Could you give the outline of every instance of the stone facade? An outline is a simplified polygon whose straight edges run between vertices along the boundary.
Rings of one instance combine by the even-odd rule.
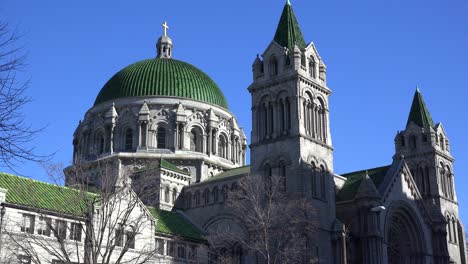
[[[151,188],[153,197],[140,199],[147,206],[175,214],[204,235],[210,235],[220,228],[229,228],[244,236],[249,233],[242,225],[242,215],[234,215],[226,205],[226,193],[233,189],[238,181],[246,177],[284,177],[287,195],[305,198],[316,211],[317,230],[312,234],[306,234],[307,249],[317,263],[381,264],[386,263],[466,263],[465,233],[459,217],[458,206],[454,183],[453,164],[448,137],[442,125],[433,122],[419,90],[417,90],[405,129],[396,135],[393,162],[386,166],[338,175],[334,171],[333,148],[329,115],[331,90],[327,85],[327,69],[314,44],[306,44],[291,5],[286,3],[274,39],[260,56],[256,57],[252,66],[253,80],[248,89],[252,97],[252,111],[251,156],[250,165],[246,166],[246,137],[232,113],[222,104],[212,103],[209,97],[199,100],[190,97],[159,94],[124,96],[105,101],[105,95],[99,97],[101,101],[89,109],[75,131],[73,139],[73,164],[66,170],[68,187],[81,184],[74,173],[77,167],[84,168],[90,185],[99,188],[99,169],[102,164],[112,164],[118,188],[130,182],[135,191],[142,187]],[[179,240],[177,235],[151,230],[143,240],[158,251],[158,260],[167,263],[190,262],[215,263],[208,252],[206,240]],[[157,60],[173,60],[173,41],[166,35],[159,39]],[[232,259],[232,263],[264,263],[254,252],[244,249]],[[9,208],[6,214],[18,217],[35,209]],[[148,220],[152,226],[161,219],[153,215]],[[139,174],[150,170],[149,177],[141,181]],[[0,191],[0,198],[5,202],[5,191]],[[182,254],[185,258],[176,258],[175,252]],[[187,258],[197,250],[196,258]]]

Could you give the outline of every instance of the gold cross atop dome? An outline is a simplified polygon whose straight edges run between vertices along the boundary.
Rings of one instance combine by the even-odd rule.
[[[164,36],[167,36],[167,30],[169,29],[169,25],[168,27],[166,20],[162,25],[164,29]]]

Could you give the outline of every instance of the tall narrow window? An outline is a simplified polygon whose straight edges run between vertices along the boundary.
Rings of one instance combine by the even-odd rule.
[[[213,201],[216,202],[218,201],[219,197],[219,191],[218,187],[214,187],[212,192],[213,196]]]
[[[170,201],[169,199],[170,195],[170,191],[169,187],[166,187],[164,191],[164,202],[169,203]]]
[[[285,126],[288,131],[291,127],[291,110],[290,105],[289,98],[286,98],[285,102],[286,116],[285,121],[286,119],[286,124]]]
[[[226,137],[222,134],[220,134],[218,144],[218,155],[223,158],[227,158],[227,142]]]
[[[132,150],[133,146],[133,130],[129,128],[128,128],[125,133],[125,150]]]
[[[444,150],[445,150],[445,141],[443,135],[440,135],[440,139],[439,140],[441,149]]]
[[[316,63],[314,58],[312,57],[311,56],[309,63],[309,73],[312,78],[316,78]]]
[[[115,232],[115,239],[114,237],[115,242],[115,246],[120,247],[122,247],[123,246],[124,234],[123,226],[119,224],[118,224],[116,229]]]
[[[199,130],[200,129],[194,128],[191,130],[190,137],[190,149],[191,151],[202,152],[202,135]]]
[[[195,196],[195,205],[198,206],[199,206],[201,201],[200,192],[198,191],[196,191]]]
[[[416,141],[416,137],[415,135],[411,135],[410,138],[410,147],[411,149],[415,149],[416,147],[416,143],[417,145]]]
[[[126,243],[127,247],[131,249],[134,249],[135,247],[135,238],[136,234],[132,227],[131,230],[129,230],[125,231]]]
[[[166,129],[163,127],[159,127],[157,130],[157,148],[160,149],[165,149],[166,147]]]
[[[317,181],[318,175],[317,168],[313,162],[312,164],[312,170],[311,185],[311,191],[312,197],[317,197]]]
[[[321,168],[320,181],[321,193],[321,198],[324,200],[326,200],[326,195],[327,177],[327,173],[324,167],[322,165]]]
[[[187,193],[185,196],[185,203],[186,209],[190,209],[192,206],[192,197],[191,193]]]
[[[177,190],[175,187],[172,191],[172,202],[175,204],[177,197]]]
[[[100,154],[104,153],[105,149],[105,143],[103,134],[100,132],[99,131],[96,135],[96,145],[98,154]]]
[[[273,76],[279,75],[278,74],[278,63],[276,57],[273,56],[270,60],[269,69],[270,67],[269,71],[270,69],[270,75]]]
[[[274,112],[272,103],[269,103],[268,110],[269,110],[268,115],[269,116],[268,121],[269,125],[268,130],[269,128],[269,134],[272,135],[274,131]]]

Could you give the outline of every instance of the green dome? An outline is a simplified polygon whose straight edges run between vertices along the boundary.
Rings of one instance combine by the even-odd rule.
[[[213,80],[206,74],[194,66],[184,62],[172,59],[159,58],[140,61],[130,65],[121,70],[112,77],[104,86],[99,93],[94,104],[95,105],[108,101],[126,97],[168,96],[169,97],[182,97],[207,102],[228,109],[226,100],[222,92]]]

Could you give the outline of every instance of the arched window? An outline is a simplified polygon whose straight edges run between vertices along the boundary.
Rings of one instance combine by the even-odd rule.
[[[280,182],[281,180],[281,187],[284,192],[286,189],[286,166],[283,160],[279,164],[279,176],[281,177]]]
[[[170,191],[169,187],[166,187],[164,191],[164,202],[168,203],[170,202],[169,198],[170,200]]]
[[[264,176],[269,177],[273,176],[272,175],[272,169],[270,165],[268,164],[266,164],[264,168]]]
[[[223,200],[226,201],[228,196],[228,187],[227,185],[223,185],[222,190],[222,192],[221,190],[223,196]]]
[[[278,63],[276,57],[272,56],[272,58],[270,60],[269,66],[270,74],[271,76],[275,76],[278,75]]]
[[[286,125],[285,126],[288,131],[291,127],[291,110],[290,105],[289,98],[286,98],[285,102],[286,116],[285,120]]]
[[[269,129],[268,134],[271,135],[272,135],[274,131],[274,118],[275,120],[274,113],[273,104],[270,102],[268,106],[268,124],[269,122],[268,131]]]
[[[186,209],[190,209],[192,205],[192,196],[190,192],[188,192],[187,194],[186,192],[185,199],[185,203]]]
[[[445,150],[445,141],[443,135],[440,135],[439,141],[441,149],[444,150]]]
[[[314,163],[311,164],[312,170],[312,174],[310,179],[311,187],[311,191],[312,197],[317,197],[317,182],[319,174],[317,168]]]
[[[302,53],[301,56],[301,66],[305,68],[306,66],[306,57],[304,53]]]
[[[219,197],[219,192],[218,187],[214,187],[212,193],[213,197],[213,201],[216,202],[218,201]]]
[[[102,132],[98,132],[97,134],[96,132],[96,145],[98,154],[101,154],[105,152],[105,142],[104,137]]]
[[[325,166],[321,166],[320,181],[321,194],[321,198],[324,200],[326,200],[326,195],[327,177],[327,173],[324,167]]]
[[[405,147],[406,143],[405,140],[405,136],[402,134],[400,134],[400,138],[401,146],[404,147]]]
[[[307,135],[315,137],[314,128],[315,113],[314,110],[313,97],[311,93],[310,92],[306,92],[304,106],[304,122],[305,130]]]
[[[452,234],[453,236],[452,229],[452,222],[449,215],[446,216],[447,226],[447,232],[449,236],[449,241],[452,242],[453,242],[453,239]]]
[[[457,225],[456,221],[454,217],[452,217],[452,222],[453,238],[453,242],[456,243],[457,243]]]
[[[201,201],[200,198],[200,192],[198,191],[196,191],[195,196],[195,205],[198,206],[199,206]]]
[[[417,140],[415,135],[411,135],[410,137],[409,144],[410,142],[410,147],[411,149],[415,149],[417,145]]]
[[[327,121],[325,105],[324,101],[320,98],[318,98],[319,103],[317,123],[317,132],[319,136],[319,140],[326,142],[327,140],[327,132],[328,128]]]
[[[453,176],[450,167],[446,166],[445,172],[447,180],[447,192],[446,190],[447,196],[448,198],[452,199],[454,198],[453,183]]]
[[[157,148],[160,149],[165,149],[166,147],[166,129],[163,127],[158,127],[157,132]]]
[[[190,149],[191,151],[202,152],[202,134],[198,128],[193,128],[190,133]]]
[[[131,128],[127,128],[125,132],[125,144],[124,149],[127,150],[132,150],[133,148],[133,130]]]
[[[285,57],[285,65],[287,66],[291,65],[291,61],[290,56],[289,54],[285,54],[284,59]]]
[[[210,199],[209,198],[210,194],[209,196],[209,190],[207,189],[205,189],[203,193],[204,204],[207,205],[205,204],[209,204]]]
[[[177,199],[177,193],[178,193],[176,188],[175,187],[172,191],[172,200],[174,204],[175,204],[175,203]]]
[[[223,158],[227,158],[227,140],[224,134],[220,134],[219,136],[218,147],[218,156],[222,157]]]
[[[316,63],[314,57],[311,56],[309,62],[309,73],[312,78],[316,78]]]

